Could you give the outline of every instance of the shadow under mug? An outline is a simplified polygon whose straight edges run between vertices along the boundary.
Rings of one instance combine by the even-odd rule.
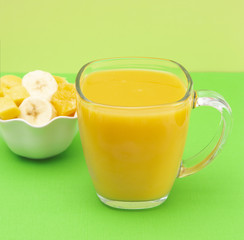
[[[200,170],[207,165],[214,159],[226,140],[231,124],[231,109],[222,96],[215,92],[207,90],[194,91],[192,79],[184,67],[174,61],[154,58],[130,57],[126,58],[103,59],[91,62],[83,66],[79,72],[76,79],[78,121],[82,144],[87,166],[98,196],[102,202],[112,207],[126,209],[143,209],[158,206],[166,200],[176,178],[181,178],[192,174]],[[82,91],[82,87],[88,75],[97,72],[106,70],[129,70],[162,71],[176,75],[186,87],[185,97],[176,102],[153,106],[129,107],[105,105],[93,102],[85,97]],[[210,143],[201,151],[190,159],[182,159],[187,134],[190,115],[191,110],[200,106],[209,106],[218,110],[222,116],[217,133]]]

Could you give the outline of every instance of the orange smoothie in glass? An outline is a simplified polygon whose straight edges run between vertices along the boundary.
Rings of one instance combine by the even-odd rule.
[[[157,199],[168,195],[179,170],[187,133],[192,99],[187,99],[169,107],[167,104],[177,102],[183,98],[187,90],[183,82],[175,75],[161,71],[132,69],[128,70],[103,70],[89,74],[81,83],[80,87],[83,94],[88,101],[85,101],[78,96],[78,110],[80,131],[84,154],[91,177],[98,194],[108,199],[124,201],[143,201]]]

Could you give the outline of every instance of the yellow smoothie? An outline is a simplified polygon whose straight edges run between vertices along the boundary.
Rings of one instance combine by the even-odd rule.
[[[142,201],[158,199],[168,195],[179,170],[187,133],[189,119],[191,107],[191,97],[176,104],[172,104],[182,99],[187,91],[187,87],[177,76],[167,72],[143,70],[105,70],[89,74],[80,84],[81,90],[87,101],[78,96],[78,105],[79,125],[84,154],[91,177],[98,194],[111,200],[130,201]]]

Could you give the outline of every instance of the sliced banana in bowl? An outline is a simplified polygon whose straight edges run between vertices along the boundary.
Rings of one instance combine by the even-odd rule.
[[[25,75],[22,80],[22,84],[27,90],[31,96],[39,97],[42,98],[46,99],[50,101],[53,94],[57,91],[58,87],[58,85],[55,79],[50,73],[39,70],[35,70],[37,71],[30,72]]]
[[[25,157],[35,159],[42,159],[54,156],[66,150],[73,140],[78,131],[78,123],[75,105],[76,101],[74,91],[71,85],[62,77],[53,76],[49,73],[40,70],[36,70],[25,75],[22,80],[15,76],[10,75],[2,77],[0,80],[4,80],[0,86],[2,92],[0,96],[0,133],[8,146],[15,154]],[[72,91],[67,92],[66,84],[70,89],[70,86]],[[64,109],[61,116],[59,109]],[[71,106],[70,102],[74,103]]]
[[[34,126],[42,126],[48,124],[51,120],[52,119],[57,116],[57,112],[53,105],[48,101],[45,99],[40,98],[42,97],[28,97],[23,101],[19,107],[20,111],[19,119],[20,118],[21,118],[25,120],[29,123]]]

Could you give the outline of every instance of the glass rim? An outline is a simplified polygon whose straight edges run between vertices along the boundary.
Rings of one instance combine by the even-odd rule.
[[[175,61],[169,59],[150,57],[118,57],[114,58],[106,58],[94,60],[89,62],[82,66],[82,67],[79,71],[76,77],[76,83],[75,81],[76,90],[81,98],[86,102],[96,106],[103,107],[121,109],[146,109],[159,107],[163,107],[179,105],[180,104],[190,97],[193,85],[193,82],[189,73],[188,72],[182,65]],[[80,86],[80,82],[82,74],[86,69],[88,66],[94,63],[105,61],[106,61],[121,60],[119,59],[124,60],[128,59],[129,60],[134,60],[147,59],[171,62],[173,63],[181,69],[185,76],[187,80],[187,89],[185,94],[182,98],[177,101],[170,103],[153,105],[145,106],[121,106],[111,105],[94,102],[86,98],[81,90]]]

